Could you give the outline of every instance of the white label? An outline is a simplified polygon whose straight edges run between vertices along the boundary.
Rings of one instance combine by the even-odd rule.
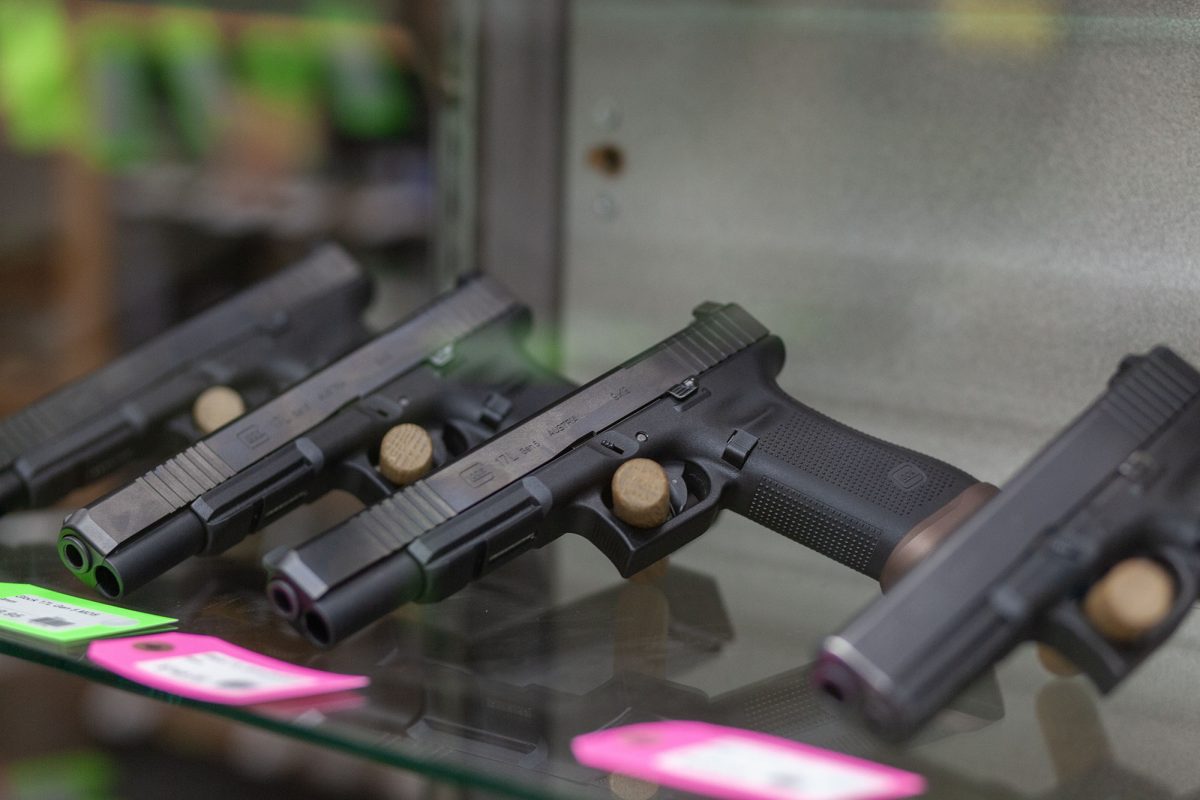
[[[303,686],[314,682],[314,678],[294,674],[245,661],[218,651],[206,652],[141,661],[137,665],[138,669],[176,683],[233,697],[264,691]]]
[[[752,742],[730,737],[722,737],[667,751],[659,756],[656,765],[659,769],[676,774],[683,778],[698,779],[749,794],[786,800],[841,800],[875,795],[890,786],[887,776],[873,774],[851,764],[845,764],[764,743]]]
[[[126,627],[138,625],[138,621],[133,619],[64,603],[27,593],[0,598],[0,621],[10,621],[55,632],[64,632],[97,626],[114,627]]]

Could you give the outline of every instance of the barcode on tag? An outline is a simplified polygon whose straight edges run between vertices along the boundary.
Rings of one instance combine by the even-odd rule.
[[[38,628],[63,631],[101,626],[106,627],[122,628],[137,625],[137,620],[65,603],[31,594],[18,594],[0,598],[0,620],[7,620]]]
[[[232,697],[269,690],[297,687],[312,683],[313,679],[303,675],[291,674],[240,659],[218,651],[205,652],[147,660],[137,663],[137,669],[179,685]]]
[[[722,737],[667,751],[659,755],[655,766],[660,770],[694,780],[698,779],[758,797],[786,800],[839,800],[850,797],[868,797],[889,787],[888,779],[823,758],[816,758],[797,751],[733,737]]]

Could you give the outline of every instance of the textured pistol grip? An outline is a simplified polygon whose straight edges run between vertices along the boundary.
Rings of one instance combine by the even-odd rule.
[[[965,472],[936,459],[858,432],[788,398],[791,408],[752,450],[743,470],[742,513],[750,519],[872,578],[879,579],[892,551],[905,535],[942,510],[977,481]]]

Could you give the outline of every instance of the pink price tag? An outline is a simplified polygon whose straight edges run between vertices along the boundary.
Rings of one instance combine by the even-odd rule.
[[[572,750],[580,764],[695,793],[733,800],[890,800],[915,796],[925,791],[926,781],[919,775],[834,752],[759,733],[698,722],[670,721],[630,725],[582,735],[572,740]]]
[[[330,673],[300,667],[238,647],[215,637],[173,632],[169,633],[92,642],[88,649],[88,657],[94,662],[129,680],[172,694],[212,703],[231,705],[246,705],[361,688],[369,683],[368,677]]]

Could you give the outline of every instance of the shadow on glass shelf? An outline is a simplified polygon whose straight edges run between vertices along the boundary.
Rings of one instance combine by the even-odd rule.
[[[565,593],[549,553],[539,553],[512,563],[442,603],[404,608],[329,651],[315,649],[272,613],[262,591],[262,574],[256,562],[231,558],[192,560],[130,596],[126,604],[138,610],[177,617],[180,631],[212,635],[273,657],[318,669],[369,675],[372,683],[362,691],[242,708],[207,708],[237,719],[439,776],[518,794],[539,796],[637,794],[630,784],[578,764],[569,750],[574,736],[619,725],[666,719],[692,719],[755,730],[874,759],[897,762],[899,753],[839,719],[810,689],[808,664],[710,695],[689,678],[724,657],[733,673],[755,671],[728,650],[736,633],[714,577],[674,564],[661,564],[641,575],[564,603],[554,599]],[[88,593],[63,570],[51,545],[0,546],[0,580],[31,583],[81,597]],[[1005,715],[994,675],[990,673],[926,730],[917,744],[984,728]],[[65,649],[12,638],[0,641],[0,650],[158,697],[164,696],[109,675],[87,662],[82,648]]]

